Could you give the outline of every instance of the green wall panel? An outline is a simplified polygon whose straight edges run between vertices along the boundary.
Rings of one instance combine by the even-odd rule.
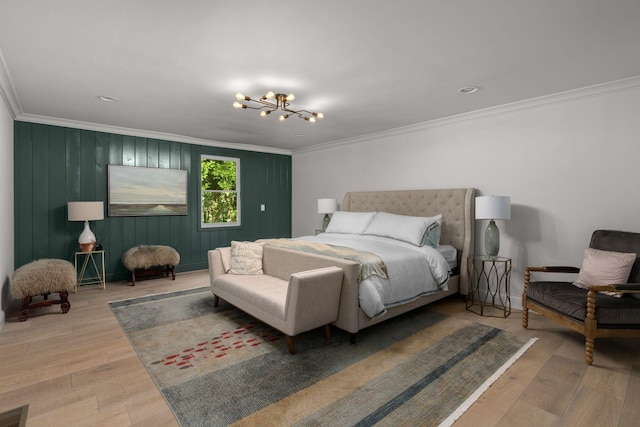
[[[230,240],[252,240],[268,237],[291,237],[291,156],[213,147],[16,121],[14,146],[15,186],[15,268],[39,258],[58,258],[73,261],[73,254],[77,247],[77,238],[82,230],[82,222],[67,222],[67,201],[105,201],[105,220],[91,222],[91,227],[98,241],[104,241],[107,281],[124,280],[127,274],[120,260],[123,253],[133,246],[143,244],[159,244],[172,246],[180,253],[181,261],[177,271],[189,271],[207,268],[207,250],[230,244]],[[108,164],[183,169],[188,170],[188,216],[138,217],[107,217]],[[241,227],[200,229],[199,163],[202,154],[241,158]],[[260,204],[266,205],[266,211],[260,211]]]

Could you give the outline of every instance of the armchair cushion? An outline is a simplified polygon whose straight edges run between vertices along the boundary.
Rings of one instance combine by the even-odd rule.
[[[569,282],[539,281],[529,283],[526,290],[527,297],[556,311],[582,322],[586,318],[587,300],[587,290],[574,286]],[[596,293],[596,309],[595,314],[598,327],[618,327],[622,328],[626,325],[640,325],[640,299],[627,296],[619,298]]]

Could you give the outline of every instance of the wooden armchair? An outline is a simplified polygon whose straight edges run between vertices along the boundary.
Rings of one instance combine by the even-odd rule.
[[[585,345],[586,349],[585,358],[588,365],[593,362],[594,339],[605,337],[640,337],[640,283],[640,233],[608,230],[596,230],[591,237],[590,248],[607,251],[637,254],[627,282],[614,284],[604,283],[584,289],[574,286],[573,282],[555,281],[531,281],[531,272],[554,273],[580,273],[580,268],[559,266],[525,267],[524,288],[522,299],[523,313],[523,327],[528,328],[528,313],[529,309],[556,321],[584,335],[586,339]],[[603,294],[602,291],[622,293],[622,298]]]

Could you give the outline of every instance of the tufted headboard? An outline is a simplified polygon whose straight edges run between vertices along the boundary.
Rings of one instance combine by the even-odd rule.
[[[379,211],[404,215],[419,216],[433,216],[442,213],[443,219],[441,238],[441,244],[448,244],[454,246],[458,251],[458,264],[461,277],[460,285],[462,293],[466,294],[467,275],[466,268],[466,258],[473,253],[474,239],[475,205],[474,188],[463,188],[461,189],[434,189],[386,191],[349,192],[344,195],[342,210],[347,211],[366,212]]]

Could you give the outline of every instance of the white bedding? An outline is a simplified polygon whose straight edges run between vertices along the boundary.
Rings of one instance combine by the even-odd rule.
[[[451,270],[455,269],[457,266],[457,249],[450,245],[439,245],[436,249],[443,255],[445,259],[448,263]]]
[[[416,299],[420,296],[448,289],[447,284],[451,271],[449,264],[438,250],[428,245],[420,247],[400,241],[383,237],[368,235],[333,233],[323,233],[316,236],[303,236],[293,240],[306,241],[348,247],[378,255],[384,262],[387,268],[388,279],[373,275],[362,281],[359,286],[359,300],[361,309],[371,318],[383,317],[388,308],[410,302]]]

